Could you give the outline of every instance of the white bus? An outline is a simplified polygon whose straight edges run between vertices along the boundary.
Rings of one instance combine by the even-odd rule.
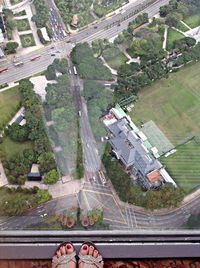
[[[76,66],[73,66],[74,74],[77,75],[77,71]]]

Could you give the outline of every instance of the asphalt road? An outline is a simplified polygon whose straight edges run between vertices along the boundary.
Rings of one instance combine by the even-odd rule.
[[[123,7],[123,14],[120,13],[96,23],[95,25],[91,25],[84,30],[76,34],[71,37],[67,37],[64,41],[57,41],[52,44],[41,49],[28,54],[23,56],[19,56],[17,60],[25,62],[24,66],[20,67],[14,67],[12,60],[8,60],[1,64],[1,67],[8,67],[8,71],[0,74],[0,85],[6,83],[17,81],[30,76],[36,73],[38,73],[46,69],[49,64],[53,61],[53,57],[49,56],[52,54],[50,48],[53,46],[57,47],[58,51],[60,50],[63,56],[66,56],[71,51],[72,47],[68,42],[76,43],[83,42],[90,42],[96,39],[101,38],[111,38],[115,36],[124,29],[126,29],[129,22],[133,20],[137,16],[139,12],[143,11],[148,13],[150,18],[159,12],[159,7],[169,2],[169,0],[159,0],[144,9],[144,3],[150,2],[146,0],[138,0],[133,3]],[[30,59],[39,54],[43,55],[36,61],[31,62]],[[63,23],[59,20],[58,24],[62,25],[62,29],[64,29]],[[50,9],[52,5],[50,0],[48,0]],[[57,58],[61,56],[55,53]],[[54,8],[55,12],[56,12],[55,6]],[[121,21],[119,26],[119,21]],[[138,13],[135,15],[133,14]]]
[[[99,155],[98,154],[97,144],[93,135],[89,121],[87,110],[87,106],[85,102],[85,99],[81,96],[81,92],[83,89],[83,84],[78,77],[74,72],[74,68],[72,63],[71,60],[68,60],[69,64],[70,74],[72,89],[75,101],[76,107],[77,112],[79,117],[80,131],[83,147],[84,158],[84,162],[86,173],[87,180],[88,179],[97,175],[94,175],[97,173],[101,166],[101,160]]]
[[[85,160],[85,164],[87,175],[89,180],[92,175],[97,176],[97,182],[88,180],[81,191],[78,196],[69,196],[58,200],[54,200],[30,212],[25,216],[21,217],[12,217],[5,221],[5,219],[0,222],[0,229],[23,229],[32,224],[36,224],[44,219],[44,214],[48,215],[71,207],[74,203],[71,201],[78,202],[84,208],[88,209],[92,207],[102,207],[104,210],[105,221],[110,224],[111,229],[176,229],[186,222],[192,212],[200,211],[200,197],[198,197],[191,202],[177,209],[160,213],[155,213],[147,212],[140,208],[119,202],[116,195],[109,186],[103,186],[97,175],[97,172],[101,166],[101,161],[96,147],[96,143],[92,133],[87,114],[87,110],[84,100],[80,95],[81,85],[79,79],[72,72],[71,77],[73,84],[73,89],[77,107],[77,111],[81,111],[80,122]],[[13,67],[11,62],[6,62],[9,67],[9,72],[0,74],[0,84],[15,81],[39,72],[45,69],[52,62],[54,57],[49,55],[54,50],[58,57],[69,54],[72,46],[63,42],[53,44],[56,48],[51,50],[50,46],[46,47],[39,52],[38,51],[21,57],[25,64],[19,68]],[[127,27],[128,22],[134,18],[135,15],[123,22],[124,17],[134,13],[139,7],[136,5],[141,5],[141,1],[137,1],[130,6],[121,14],[116,15],[95,25],[91,26],[69,39],[74,43],[87,41],[90,42],[98,38],[111,37],[116,36],[118,32]],[[161,0],[143,10],[149,13],[149,17],[155,15],[158,11],[160,6],[169,2],[165,0]],[[40,53],[41,57],[34,61],[29,60],[37,54]],[[73,67],[70,62],[70,70]],[[56,50],[62,50],[57,53]]]
[[[52,43],[51,46],[45,47],[41,49],[28,54],[16,57],[15,59],[24,63],[24,65],[19,67],[15,67],[13,63],[13,59],[11,59],[0,66],[3,67],[8,67],[8,71],[0,74],[0,84],[8,83],[18,81],[26,77],[28,77],[43,71],[47,69],[48,66],[52,63],[55,58],[60,58],[67,57],[70,53],[72,49],[72,45],[61,42],[55,42],[57,43]],[[41,56],[33,61],[30,60],[37,56]]]
[[[119,200],[116,195],[109,186],[105,186],[95,183],[85,182],[81,191],[76,195],[71,195],[53,200],[37,208],[30,211],[23,216],[10,217],[8,220],[4,218],[0,219],[0,230],[17,230],[30,229],[32,228],[37,229],[37,225],[44,221],[47,216],[54,215],[58,215],[68,209],[76,207],[79,205],[82,209],[103,208],[104,212],[104,219],[105,223],[109,224],[111,230],[133,230],[137,229],[144,230],[146,229],[151,230],[161,230],[180,229],[183,224],[187,222],[188,217],[193,213],[200,210],[200,198],[199,196],[178,208],[171,210],[166,210],[155,212],[146,211],[138,207],[117,201]]]

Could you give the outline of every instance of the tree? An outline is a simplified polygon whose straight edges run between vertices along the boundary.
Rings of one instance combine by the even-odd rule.
[[[16,53],[16,50],[19,45],[17,42],[8,42],[6,45],[5,50],[6,54],[11,54]]]
[[[111,47],[111,45],[107,39],[98,39],[92,42],[92,48],[94,52],[97,56],[98,59],[101,55],[102,56],[104,50],[105,50],[110,47]]]
[[[50,193],[46,190],[39,189],[36,194],[36,199],[38,204],[41,204],[46,202],[52,199],[52,197]]]
[[[37,161],[40,166],[40,172],[43,174],[48,172],[49,170],[56,169],[56,165],[54,157],[52,152],[47,152],[43,153],[43,154],[39,156]]]
[[[171,13],[166,16],[166,18],[165,23],[170,27],[176,27],[179,21],[182,20],[183,17],[182,16],[180,13],[174,12],[175,13]]]
[[[12,18],[8,18],[6,21],[6,23],[7,29],[11,30],[15,30],[13,29],[16,27],[16,23]]]
[[[47,67],[47,71],[45,73],[46,79],[49,80],[55,80],[56,79],[55,66],[54,68],[53,64],[52,64]]]
[[[28,138],[28,128],[25,126],[21,126],[16,123],[14,123],[10,126],[8,126],[8,129],[6,131],[11,139],[18,142],[26,141]]]
[[[47,184],[54,184],[58,181],[59,175],[56,169],[53,169],[51,170],[47,173],[44,174],[44,183]]]

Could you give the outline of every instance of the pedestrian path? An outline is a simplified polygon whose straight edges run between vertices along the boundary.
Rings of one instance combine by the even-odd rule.
[[[181,20],[180,22],[190,30],[192,29],[185,23],[185,22]]]
[[[112,68],[106,63],[105,59],[101,56],[102,57],[100,57],[103,62],[103,65],[107,67],[109,70],[110,68],[110,70],[113,75],[117,75],[117,70],[116,70]]]
[[[168,27],[169,26],[165,25],[164,37],[163,44],[163,49],[166,50],[167,39],[168,33]]]

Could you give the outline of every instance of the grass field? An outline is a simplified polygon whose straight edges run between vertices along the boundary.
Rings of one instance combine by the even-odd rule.
[[[12,0],[10,1],[12,5],[15,5],[23,1],[24,0]]]
[[[17,86],[13,88],[0,93],[0,130],[9,122],[16,112],[20,104],[20,94]]]
[[[15,17],[19,16],[23,16],[26,15],[26,11],[24,10],[21,11],[14,14]]]
[[[200,13],[196,14],[192,16],[190,16],[184,20],[185,23],[192,28],[194,28],[200,26]]]
[[[178,24],[176,27],[178,29],[182,31],[183,32],[185,32],[189,30],[189,28],[184,25],[180,20]]]
[[[199,145],[193,140],[186,144],[179,146],[176,153],[166,158],[164,157],[161,158],[161,162],[165,165],[167,170],[172,177],[174,179],[178,186],[185,190],[186,193],[191,192],[191,190],[200,185],[200,158],[199,160],[200,152],[200,145]]]
[[[32,34],[26,34],[24,35],[20,35],[20,37],[23,49],[24,48],[32,46],[35,46],[35,43],[34,38]]]
[[[168,30],[167,43],[167,50],[169,50],[173,49],[173,42],[176,40],[178,40],[184,37],[184,35],[175,30],[171,29]]]
[[[122,64],[125,64],[128,59],[127,58],[119,49],[118,47],[112,47],[107,49],[103,52],[103,56],[107,63],[110,67],[117,70]]]
[[[4,138],[2,143],[0,145],[0,150],[1,154],[3,154],[8,159],[9,159],[16,154],[23,152],[24,149],[31,149],[32,147],[32,146],[31,142],[27,142],[19,143],[12,141],[9,137],[5,137],[7,138]]]
[[[139,99],[135,106],[134,110],[131,112],[131,116],[134,122],[136,122],[139,126],[141,121],[146,122],[150,120],[153,120],[175,146],[176,145],[188,137],[194,134],[195,135],[200,136],[200,77],[200,62],[192,65],[189,65],[178,72],[170,74],[169,79],[163,79],[154,83],[150,86],[143,89],[139,94]]]
[[[21,20],[16,20],[17,26],[17,30],[19,31],[23,31],[30,30],[30,27],[28,19],[23,19]]]

